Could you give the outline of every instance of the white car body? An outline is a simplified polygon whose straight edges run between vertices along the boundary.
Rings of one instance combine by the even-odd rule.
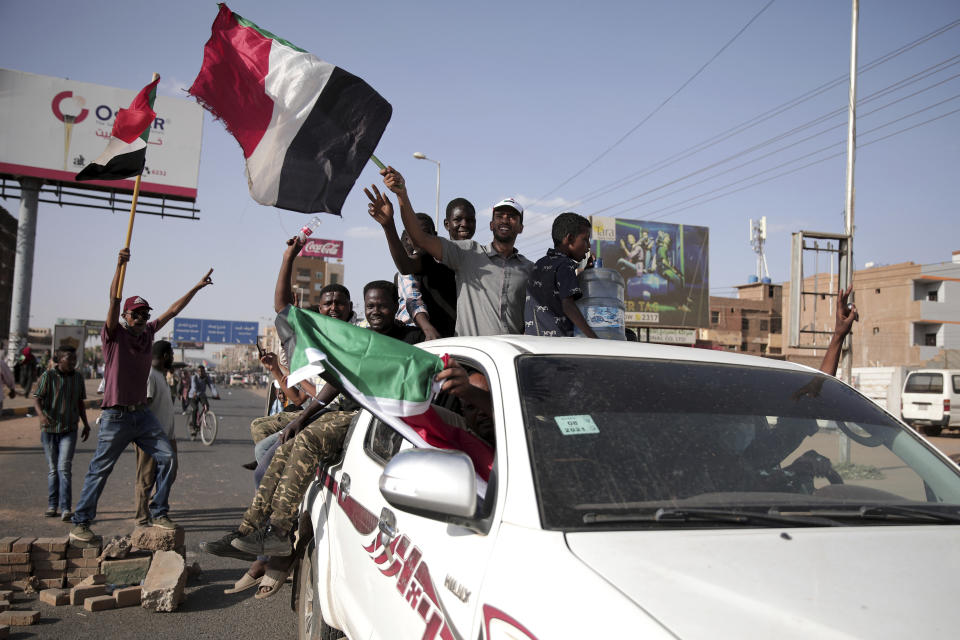
[[[960,631],[960,613],[953,600],[953,586],[960,572],[960,524],[808,527],[783,526],[609,531],[558,531],[543,528],[520,401],[515,359],[522,353],[579,354],[724,364],[804,372],[813,371],[800,365],[715,351],[608,341],[501,336],[493,338],[457,338],[425,343],[420,347],[438,355],[446,353],[483,368],[492,390],[496,428],[498,481],[493,509],[486,532],[402,511],[387,502],[378,485],[385,466],[364,448],[365,435],[375,418],[363,411],[349,433],[341,463],[327,470],[311,488],[303,504],[316,536],[308,548],[315,592],[308,595],[328,625],[340,629],[352,640],[578,638],[955,638]],[[380,521],[389,511],[395,518],[396,537],[386,549],[381,543]],[[940,453],[933,453],[949,475],[958,468]],[[917,437],[904,428],[903,438]]]
[[[901,398],[903,420],[909,424],[925,427],[933,427],[937,431],[931,435],[939,435],[939,428],[960,427],[960,369],[922,369],[910,372],[905,380]],[[925,388],[921,391],[917,389],[917,380],[922,381]],[[929,388],[931,381],[937,387]]]

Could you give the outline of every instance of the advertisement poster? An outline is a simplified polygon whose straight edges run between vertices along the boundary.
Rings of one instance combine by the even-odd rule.
[[[628,325],[635,324],[652,326],[697,328],[708,326],[709,312],[708,249],[709,229],[705,227],[593,216],[593,254],[602,259],[603,267],[616,270],[623,276],[625,284],[625,320]]]

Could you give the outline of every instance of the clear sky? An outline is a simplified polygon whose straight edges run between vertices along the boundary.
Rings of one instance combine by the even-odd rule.
[[[685,87],[686,82],[766,6],[768,0],[448,2],[233,1],[230,8],[279,36],[365,79],[393,105],[394,114],[376,154],[405,174],[416,209],[434,213],[435,166],[411,157],[416,150],[442,162],[441,203],[462,195],[478,207],[478,241],[489,241],[490,206],[505,196],[516,196],[529,207],[518,248],[534,261],[546,252],[551,218],[562,210],[710,227],[710,284],[713,295],[728,295],[755,270],[755,257],[747,241],[747,219],[768,216],[768,263],[775,283],[789,279],[789,234],[800,229],[842,233],[845,163],[843,155],[801,168],[844,149],[847,88],[845,81],[726,140],[715,137],[846,75],[849,67],[850,2],[845,0],[776,0]],[[855,263],[943,262],[960,246],[957,224],[960,189],[960,25],[861,73]],[[284,242],[307,217],[255,204],[248,194],[240,147],[221,125],[205,115],[199,181],[200,221],[137,218],[125,294],[141,293],[156,307],[169,305],[213,266],[215,286],[201,291],[184,316],[268,322],[272,317],[272,292]],[[202,51],[218,8],[213,1],[14,1],[0,2],[0,67],[137,90],[158,71],[161,95],[182,97],[201,67]],[[106,312],[109,284],[126,228],[126,214],[40,204],[30,326],[51,326],[57,317],[102,318]],[[865,0],[861,5],[859,56],[861,67],[960,19],[957,0]],[[342,219],[327,215],[319,236],[345,240],[346,283],[357,301],[366,281],[391,278],[394,271],[380,227],[367,216],[362,187],[381,180],[371,164],[346,202]],[[714,142],[653,172],[645,171],[707,140]],[[20,201],[6,199],[0,203],[16,217]],[[802,126],[836,110],[837,114],[810,128]],[[0,127],[16,124],[0,113]],[[632,131],[597,162],[586,166]],[[774,144],[749,150],[780,135]]]

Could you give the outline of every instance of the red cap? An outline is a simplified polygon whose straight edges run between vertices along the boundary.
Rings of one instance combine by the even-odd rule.
[[[152,309],[146,300],[139,296],[131,296],[125,300],[123,310],[124,313],[142,308]]]

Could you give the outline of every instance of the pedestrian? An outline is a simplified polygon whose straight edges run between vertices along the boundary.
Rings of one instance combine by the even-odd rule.
[[[459,336],[478,336],[523,333],[526,285],[533,263],[515,249],[516,238],[523,231],[523,208],[514,198],[507,198],[494,205],[490,225],[494,240],[488,245],[482,245],[473,240],[460,240],[454,241],[424,233],[417,219],[408,195],[403,178],[392,166],[380,171],[384,178],[384,184],[398,196],[404,226],[414,244],[454,271],[456,275],[457,304],[455,333]],[[373,211],[391,206],[388,199],[373,185],[375,195],[365,189]]]
[[[153,344],[151,368],[147,382],[147,407],[165,431],[176,458],[177,452],[177,444],[174,431],[174,403],[166,377],[166,373],[172,370],[174,354],[171,343],[165,340],[158,340]],[[157,465],[153,458],[140,445],[135,445],[137,454],[137,464],[135,490],[136,523],[140,526],[149,526],[151,522],[149,501],[156,483]]]
[[[13,373],[5,360],[0,357],[0,411],[3,407],[3,398],[2,387],[5,386],[8,388],[8,397],[13,400],[16,396],[16,381]],[[6,353],[5,347],[0,346],[0,354]]]
[[[48,465],[48,507],[44,515],[48,517],[55,517],[62,514],[63,521],[70,521],[72,498],[72,462],[76,445],[78,420],[84,424],[79,438],[85,442],[90,434],[84,403],[86,396],[84,379],[76,369],[77,357],[75,348],[70,346],[60,346],[55,354],[56,365],[41,375],[34,396],[34,403],[41,432],[41,439]]]
[[[179,387],[179,391],[181,402],[181,415],[186,415],[189,404],[190,374],[188,368],[184,367],[180,372]]]
[[[589,249],[592,226],[589,220],[575,213],[567,212],[557,216],[552,225],[552,236],[554,248],[548,249],[546,255],[535,263],[528,283],[525,307],[525,335],[572,337],[575,327],[588,338],[597,338],[596,334],[588,324],[576,304],[582,293],[576,271],[578,263],[585,257]]]
[[[169,491],[176,472],[176,456],[163,428],[145,404],[154,335],[173,318],[183,310],[198,291],[212,283],[212,269],[195,285],[156,319],[149,322],[151,306],[141,296],[132,296],[123,301],[121,314],[121,299],[117,295],[122,270],[130,258],[129,249],[122,249],[119,254],[117,265],[110,289],[110,301],[106,322],[101,331],[105,366],[103,403],[97,448],[88,469],[79,501],[72,518],[74,526],[70,533],[70,539],[81,544],[89,544],[96,538],[89,525],[95,519],[98,500],[116,461],[129,443],[134,442],[148,453],[157,463],[156,492],[150,506],[153,526],[174,530],[175,526],[167,515]]]
[[[27,346],[21,350],[20,371],[20,382],[23,392],[25,398],[30,397],[30,391],[37,377],[37,373],[38,363],[36,357],[33,355],[31,347]]]

